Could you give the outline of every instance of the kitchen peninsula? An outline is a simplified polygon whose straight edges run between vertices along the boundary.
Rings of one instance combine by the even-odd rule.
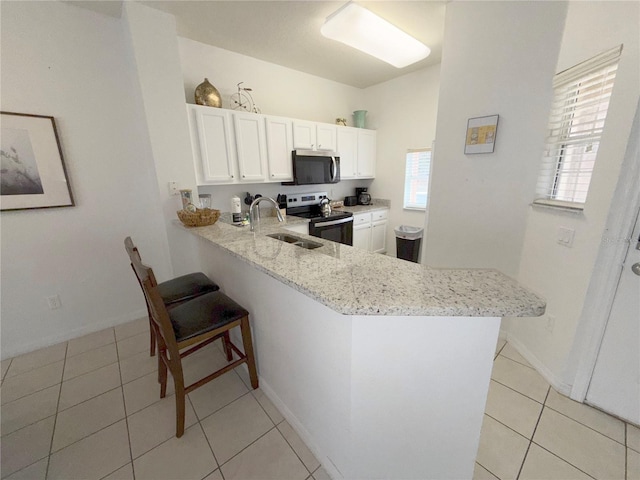
[[[185,247],[184,270],[200,268],[250,312],[261,387],[307,443],[333,478],[358,479],[458,479],[472,476],[501,316],[539,316],[544,312],[545,302],[506,276],[494,270],[457,270],[435,269],[313,237],[305,237],[324,245],[312,251],[266,236],[281,231],[301,220],[288,217],[285,225],[264,217],[258,233],[219,222],[212,226],[187,229],[176,222],[175,232]]]

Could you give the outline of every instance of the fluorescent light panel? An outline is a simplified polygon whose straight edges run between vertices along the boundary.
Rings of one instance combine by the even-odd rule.
[[[321,29],[322,35],[350,46],[386,62],[397,68],[403,68],[427,57],[430,53],[430,48],[372,12],[350,1],[327,18]]]

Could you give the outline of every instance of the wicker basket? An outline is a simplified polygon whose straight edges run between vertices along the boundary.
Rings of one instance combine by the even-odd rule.
[[[192,213],[185,210],[176,211],[180,220],[185,226],[192,227],[196,227],[212,225],[220,218],[220,211],[213,209],[197,209],[195,213]]]

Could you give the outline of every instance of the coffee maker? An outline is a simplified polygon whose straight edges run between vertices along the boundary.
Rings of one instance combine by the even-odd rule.
[[[371,202],[371,197],[369,193],[367,193],[368,188],[364,187],[360,187],[362,188],[356,188],[356,196],[358,200],[357,200],[359,205],[369,205]]]

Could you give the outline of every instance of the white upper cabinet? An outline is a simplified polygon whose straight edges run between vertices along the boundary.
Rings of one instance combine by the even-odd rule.
[[[233,114],[239,172],[239,180],[243,182],[263,182],[266,178],[267,155],[263,117],[259,114],[235,112]]]
[[[313,122],[295,120],[293,123],[293,134],[294,148],[297,149],[314,150],[316,143],[316,124]]]
[[[195,129],[197,133],[197,143],[201,165],[196,165],[200,183],[234,183],[236,179],[235,162],[236,153],[235,146],[231,132],[231,119],[229,111],[208,107],[191,105],[190,110],[190,120],[195,121]],[[194,150],[196,145],[194,141]]]
[[[376,131],[238,111],[189,104],[187,108],[198,185],[217,184],[284,182],[293,180],[291,151],[295,149],[337,151],[341,159],[341,179],[374,178],[376,157]]]
[[[331,124],[326,124],[306,121],[294,120],[293,125],[294,149],[335,151],[336,147],[336,126]]]
[[[292,120],[284,117],[265,116],[266,140],[268,167],[268,176],[267,181],[293,181],[292,162],[293,139]]]
[[[353,127],[342,127],[337,129],[337,147],[336,149],[340,157],[340,175],[341,179],[348,179],[357,178],[357,160],[358,154],[357,150],[358,142],[358,129]]]
[[[375,178],[376,148],[376,132],[371,130],[358,129],[358,142],[357,153],[358,151],[357,174],[358,178]]]
[[[316,150],[336,151],[336,126],[331,124],[322,124],[318,123],[316,126],[316,135],[317,143]]]

